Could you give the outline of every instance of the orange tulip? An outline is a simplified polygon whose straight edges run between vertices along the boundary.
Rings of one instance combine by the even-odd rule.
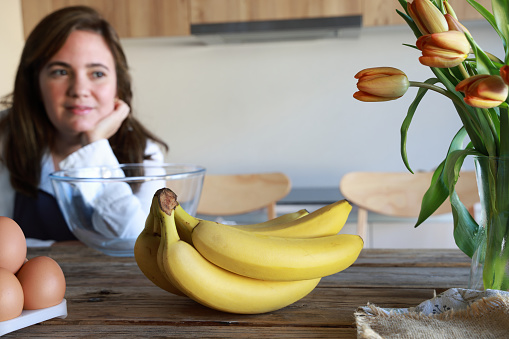
[[[359,72],[354,77],[358,80],[357,87],[360,90],[352,95],[358,100],[366,102],[376,102],[394,100],[404,95],[408,89],[410,85],[409,81],[405,73],[398,69],[390,67],[378,67],[365,69]]]
[[[407,9],[409,14],[423,35],[448,31],[448,26],[444,16],[440,11],[431,1],[427,0],[415,0],[412,2],[407,2]]]
[[[449,30],[459,31],[465,33],[467,33],[470,37],[471,35],[467,28],[463,25],[454,17],[450,14],[446,14],[445,17]]]
[[[499,105],[506,100],[509,90],[502,77],[494,75],[488,75],[482,74],[480,75],[472,76],[462,81],[456,86],[456,90],[466,93],[465,94],[464,102],[471,106],[481,108],[491,108]]]
[[[509,65],[505,65],[501,67],[500,71],[500,75],[505,83],[505,84],[509,85]]]
[[[448,32],[436,33],[422,36],[417,40],[416,47],[422,51],[422,57],[418,58],[422,65],[432,67],[445,68],[454,67],[458,65],[466,59],[470,51],[470,45],[463,32],[453,30]]]

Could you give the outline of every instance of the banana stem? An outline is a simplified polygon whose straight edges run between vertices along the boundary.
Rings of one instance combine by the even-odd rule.
[[[172,191],[166,188],[164,188],[157,191],[155,195],[157,198],[157,205],[155,208],[157,209],[157,213],[155,218],[156,222],[160,223],[162,239],[166,239],[167,243],[172,243],[176,242],[180,240],[177,230],[174,217],[175,213],[174,210],[177,205],[176,196]]]

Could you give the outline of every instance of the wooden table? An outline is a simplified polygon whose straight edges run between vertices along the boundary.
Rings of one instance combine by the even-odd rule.
[[[414,306],[438,293],[453,287],[466,287],[469,273],[469,258],[458,250],[383,250],[365,249],[353,266],[342,272],[322,279],[318,287],[305,298],[283,309],[271,313],[256,315],[240,315],[224,313],[204,307],[187,298],[170,294],[153,285],[139,270],[133,258],[110,257],[83,246],[59,246],[49,248],[29,249],[28,258],[44,254],[53,258],[61,265],[67,280],[68,317],[64,319],[54,319],[7,334],[5,338],[55,338],[102,337],[113,338],[122,337],[143,338],[161,336],[173,338],[193,337],[226,338],[356,338],[354,311],[360,306],[372,303],[382,307],[407,307]]]

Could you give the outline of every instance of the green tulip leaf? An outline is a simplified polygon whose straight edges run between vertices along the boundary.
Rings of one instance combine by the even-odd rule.
[[[509,112],[507,108],[508,107],[500,107],[500,125],[505,127],[500,132],[500,149],[499,156],[502,157],[509,157],[509,132],[507,126],[509,126],[509,115],[508,117]]]
[[[476,70],[474,66],[471,62],[465,62],[464,64],[467,71],[470,76],[476,75]]]
[[[457,65],[456,67],[450,68],[433,68],[436,72],[435,74],[439,73],[440,75],[443,79],[447,79],[448,83],[446,85],[445,83],[447,89],[454,88],[463,78],[462,74],[460,73],[459,68]]]
[[[492,123],[494,127],[494,134],[499,136],[500,134],[500,125],[501,127],[499,116],[499,108],[488,108],[487,111],[489,118]]]
[[[454,229],[453,234],[456,244],[460,250],[470,257],[472,257],[477,247],[476,244],[476,237],[480,227],[460,200],[455,190],[450,197],[451,207],[454,223]]]
[[[459,66],[455,66],[457,67],[449,68],[449,70],[450,74],[454,77],[454,81],[450,81],[453,83],[457,85],[460,81],[464,79],[464,77],[459,68]]]
[[[446,160],[444,170],[444,180],[450,193],[450,200],[454,223],[454,230],[453,234],[455,239],[456,245],[466,254],[470,257],[472,256],[476,248],[475,243],[476,236],[479,227],[456,193],[455,186],[459,178],[461,168],[466,157],[470,155],[481,155],[474,148],[467,148],[463,150],[456,150],[450,153]]]
[[[478,74],[482,74],[499,75],[499,68],[495,66],[491,60],[477,44],[467,33],[465,35],[471,46],[473,51],[476,58],[476,67]]]
[[[415,49],[417,49],[418,51],[418,49],[415,45],[407,44],[403,43],[402,45]]]
[[[472,107],[465,105],[460,106],[456,103],[454,103],[457,112],[470,138],[473,145],[479,152],[483,154],[487,154],[487,150],[484,144],[484,142],[480,135],[480,130],[475,126],[479,126],[479,122],[475,113]]]
[[[509,11],[509,2],[506,0],[492,0],[492,6],[494,17],[502,39],[503,40],[506,53],[505,62],[508,63],[509,61],[509,19],[508,15]]]
[[[449,153],[445,162],[444,173],[444,183],[447,185],[449,192],[453,192],[457,181],[459,177],[460,171],[464,161],[465,157],[469,155],[480,155],[475,149],[471,148],[467,148],[465,149],[458,149],[453,151]]]
[[[440,1],[434,1],[435,5],[438,7],[442,14],[445,14],[446,12],[445,5],[444,7],[443,1],[439,0]]]
[[[451,75],[447,69],[443,69],[434,67],[430,67],[430,68],[435,75],[446,88],[449,92],[455,95],[462,100],[463,98],[459,93],[455,91],[455,87],[457,84],[457,79]]]
[[[407,14],[400,12],[402,11],[396,10],[397,13],[405,20],[408,25],[412,30],[414,34],[417,38],[421,36],[422,35],[420,31],[415,23],[411,17]],[[405,1],[404,1],[405,3],[407,2]],[[401,0],[399,1],[402,2]]]
[[[405,0],[398,0],[400,4],[405,11],[407,11],[407,1]]]
[[[502,38],[502,36],[499,29],[498,28],[495,18],[495,16],[480,4],[474,0],[467,0],[468,3],[485,18],[496,31]]]
[[[409,164],[407,155],[406,146],[407,137],[409,128],[414,115],[416,110],[422,99],[428,90],[429,89],[423,88],[419,88],[416,97],[412,103],[409,107],[407,114],[403,122],[400,130],[401,136],[401,156],[406,167],[412,174],[413,172]],[[430,84],[436,84],[439,80],[435,78],[432,78],[425,81],[425,83]]]
[[[508,63],[509,53],[508,45],[509,43],[509,33],[507,13],[509,13],[509,5],[507,0],[492,0],[492,4],[494,15],[484,8],[484,7],[474,0],[467,0],[468,3],[473,7],[487,20],[497,33],[501,39],[503,43],[505,49],[506,55],[505,62]]]
[[[432,180],[428,189],[424,195],[422,201],[419,216],[415,227],[417,227],[436,211],[444,202],[450,194],[449,195],[449,190],[444,177],[444,170],[445,164],[449,155],[450,154],[457,150],[462,149],[464,141],[467,135],[466,131],[463,126],[456,134],[449,147],[448,154],[446,158],[437,168],[432,176]]]
[[[418,227],[420,225],[432,215],[443,203],[447,198],[449,196],[449,192],[443,180],[443,170],[445,161],[443,161],[437,168],[434,172],[432,178],[430,185],[428,189],[424,195],[421,203],[421,207],[417,222],[414,227]]]
[[[487,151],[487,154],[491,154],[493,155],[497,154],[497,150],[499,149],[499,140],[497,130],[490,114],[487,109],[474,108],[477,117],[479,122],[481,138],[483,141]]]

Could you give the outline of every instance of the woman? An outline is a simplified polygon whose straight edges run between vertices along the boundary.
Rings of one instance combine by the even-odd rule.
[[[58,10],[47,16],[36,26],[27,39],[15,79],[14,92],[1,102],[7,107],[0,120],[1,155],[0,174],[0,215],[11,217],[20,224],[27,238],[57,240],[68,240],[75,239],[68,229],[56,204],[52,187],[48,175],[55,170],[94,166],[115,165],[122,163],[163,162],[163,155],[159,146],[168,149],[166,144],[147,130],[135,119],[130,111],[132,97],[131,84],[127,62],[118,37],[112,26],[93,9],[81,5]],[[125,225],[123,220],[114,221],[119,212],[97,202],[103,210],[99,217],[105,225],[96,227],[108,229],[111,236],[131,237],[139,232],[144,225]]]

